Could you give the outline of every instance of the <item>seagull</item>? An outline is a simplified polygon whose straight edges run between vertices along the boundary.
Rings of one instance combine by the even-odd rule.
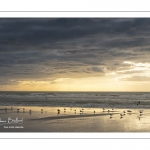
[[[120,118],[123,118],[123,114],[120,114]]]
[[[29,110],[30,115],[31,114],[31,110]]]
[[[143,113],[143,110],[140,110],[140,114]]]
[[[129,113],[133,112],[131,110],[127,110],[128,114]]]
[[[111,119],[113,114],[110,114],[110,119]]]
[[[60,111],[58,108],[58,111],[57,109],[59,115]]]
[[[83,111],[80,110],[80,114],[82,112],[83,114]]]
[[[137,104],[138,106],[140,104],[140,100]]]
[[[63,109],[66,110],[66,108]]]
[[[95,110],[94,113],[95,115]]]

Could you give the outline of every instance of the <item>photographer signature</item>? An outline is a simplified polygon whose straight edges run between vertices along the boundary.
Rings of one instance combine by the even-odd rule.
[[[23,122],[23,117],[22,119],[18,119],[18,117],[17,117],[14,119],[13,119],[10,117],[8,117],[8,120],[2,120],[2,118],[0,118],[0,125],[7,124],[22,124]]]

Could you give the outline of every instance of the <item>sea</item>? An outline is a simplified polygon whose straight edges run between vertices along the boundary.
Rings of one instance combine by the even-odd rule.
[[[54,107],[58,106],[63,107],[77,107],[98,108],[150,108],[150,92],[43,92],[37,91],[39,92],[21,92],[23,91],[16,92],[8,91],[10,92],[5,91],[5,92],[1,91],[0,94],[0,106],[47,106]]]

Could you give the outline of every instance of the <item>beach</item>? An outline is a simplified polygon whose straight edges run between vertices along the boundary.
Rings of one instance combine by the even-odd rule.
[[[0,132],[150,132],[150,92],[0,92]]]
[[[0,128],[0,132],[150,132],[150,109],[132,109],[110,108],[105,108],[105,111],[101,108],[91,108],[63,107],[55,107],[23,106],[13,106],[13,108],[6,106],[0,106],[0,115],[1,121],[7,121],[5,124],[1,122]],[[16,120],[24,120],[19,123]],[[11,119],[8,123],[8,118]],[[14,120],[16,121],[15,123],[11,121]],[[58,113],[58,109],[61,111]],[[84,112],[80,112],[80,110],[83,111]],[[76,114],[75,112],[76,109]]]

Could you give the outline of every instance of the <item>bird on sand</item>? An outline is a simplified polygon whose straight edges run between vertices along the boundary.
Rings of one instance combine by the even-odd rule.
[[[29,110],[30,115],[31,114],[31,110]]]
[[[57,111],[59,115],[60,111],[60,110],[58,109]]]
[[[110,114],[110,119],[111,119],[113,114]]]
[[[131,110],[127,110],[128,114],[129,113],[133,112]]]
[[[95,115],[95,110],[94,113]]]
[[[123,114],[120,114],[120,118],[123,118]]]
[[[80,113],[82,113],[84,112],[80,110]]]
[[[143,113],[143,110],[138,111],[141,113],[139,114]]]

